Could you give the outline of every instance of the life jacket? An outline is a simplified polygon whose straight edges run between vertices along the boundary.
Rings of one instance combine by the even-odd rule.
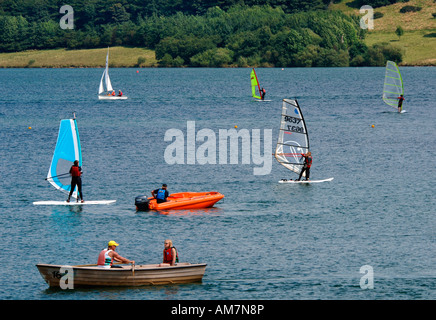
[[[178,253],[177,249],[173,246],[173,247],[167,249],[165,249],[163,250],[164,256],[164,263],[169,263],[171,264],[173,260],[172,251],[173,248],[175,249],[176,253],[176,258],[175,262],[178,263],[179,261],[178,257]]]
[[[156,199],[162,200],[166,200],[165,199],[166,190],[164,189],[159,189],[156,196]]]
[[[75,166],[73,165],[70,170],[71,175],[74,177],[80,177],[81,175],[80,167],[79,166]]]
[[[112,266],[113,262],[113,257],[110,257],[109,254],[112,250],[104,249],[100,252],[98,259],[97,265],[100,266],[108,267]]]
[[[312,156],[307,156],[309,157],[306,157],[305,163],[308,169],[309,168],[310,168],[312,164]]]

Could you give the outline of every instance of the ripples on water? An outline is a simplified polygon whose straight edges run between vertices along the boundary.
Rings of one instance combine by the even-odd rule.
[[[382,104],[381,97],[384,68],[306,69],[258,69],[257,73],[271,102],[257,103],[250,100],[249,69],[139,69],[112,69],[111,74],[114,87],[123,89],[129,101],[97,101],[97,88],[102,69],[0,69],[3,94],[0,98],[0,144],[2,156],[2,183],[0,187],[1,228],[3,245],[0,298],[5,299],[85,299],[89,300],[134,299],[205,299],[435,299],[435,202],[433,195],[436,177],[434,109],[436,76],[432,68],[402,68],[406,89],[406,114],[399,115]],[[278,180],[292,176],[273,159],[271,175],[253,176],[254,165],[167,165],[162,155],[169,143],[164,141],[165,130],[176,128],[186,133],[186,121],[195,121],[197,131],[206,128],[218,133],[219,129],[271,129],[275,148],[282,98],[298,98],[307,122],[314,162],[312,178],[334,177],[333,182],[309,185],[278,185]],[[94,263],[100,250],[113,238],[120,244],[119,253],[140,263],[155,263],[161,260],[163,240],[172,238],[183,261],[209,263],[202,284],[138,288],[81,289],[70,291],[48,289],[35,267],[35,263],[74,264]],[[33,200],[65,199],[44,181],[56,142],[60,119],[70,117],[74,110],[77,114],[83,157],[85,199],[118,199],[115,205],[77,208],[59,207],[33,207]],[[213,208],[195,211],[135,212],[134,196],[148,193],[162,183],[168,183],[170,192],[216,190],[227,196]],[[363,290],[360,286],[360,267],[370,265],[374,270],[374,290]]]

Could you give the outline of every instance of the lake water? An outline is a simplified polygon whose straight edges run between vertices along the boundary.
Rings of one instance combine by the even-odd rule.
[[[2,246],[0,300],[187,300],[412,299],[436,299],[436,199],[434,195],[436,176],[436,68],[401,68],[405,86],[405,114],[399,114],[380,100],[385,68],[366,68],[256,69],[261,85],[266,88],[268,102],[253,102],[249,85],[250,69],[134,69],[110,69],[114,89],[121,89],[129,99],[125,101],[98,101],[97,94],[102,69],[0,69],[0,150],[1,154],[0,223]],[[161,262],[163,241],[172,238],[182,261],[208,263],[202,283],[153,287],[62,290],[49,289],[34,265],[40,263],[76,265],[96,263],[98,254],[110,240],[118,241],[118,253],[141,264]],[[221,129],[259,130],[262,136],[271,131],[272,139],[262,139],[261,148],[272,145],[266,156],[274,152],[283,98],[298,98],[307,124],[313,158],[311,179],[335,178],[332,182],[306,185],[278,185],[278,179],[296,177],[271,156],[271,171],[264,175],[255,175],[253,169],[263,167],[258,162],[242,163],[242,144],[237,164],[219,162],[218,136]],[[63,206],[33,206],[32,201],[67,199],[45,181],[56,142],[60,120],[69,118],[76,113],[83,154],[83,189],[85,200],[117,199],[116,204],[75,208]],[[163,154],[171,143],[163,138],[169,129],[180,129],[186,140],[188,120],[195,124],[195,132],[205,129],[216,134],[217,146],[216,164],[168,164]],[[211,209],[189,211],[137,212],[133,200],[166,182],[170,192],[195,191],[219,191],[226,196]],[[373,289],[361,285],[361,278],[371,275],[362,269],[373,271]],[[204,143],[197,141],[195,151]]]

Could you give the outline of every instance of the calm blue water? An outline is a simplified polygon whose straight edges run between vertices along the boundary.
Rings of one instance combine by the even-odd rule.
[[[405,85],[405,114],[399,114],[382,103],[381,96],[385,68],[259,69],[257,74],[271,102],[253,102],[250,97],[249,78],[250,69],[139,69],[110,69],[112,84],[130,98],[126,101],[97,101],[97,91],[102,69],[0,69],[0,151],[1,155],[0,224],[2,246],[0,282],[0,299],[46,300],[57,299],[91,300],[110,299],[159,300],[261,299],[436,299],[436,203],[434,192],[436,185],[436,102],[436,68],[401,68]],[[163,139],[168,129],[180,129],[187,136],[187,121],[195,121],[196,130],[209,129],[218,134],[220,129],[249,129],[272,130],[272,154],[277,138],[282,98],[299,98],[307,124],[314,161],[311,174],[313,179],[335,177],[332,182],[308,185],[281,185],[276,182],[282,178],[296,178],[273,159],[270,175],[254,175],[252,170],[260,164],[218,164],[194,164],[168,165],[163,155],[170,142]],[[139,263],[160,263],[165,238],[172,238],[182,261],[206,262],[208,266],[202,284],[116,289],[86,289],[67,291],[49,289],[35,267],[37,263],[66,264],[95,264],[99,252],[111,239],[120,243],[117,252]],[[116,204],[107,206],[85,206],[81,209],[64,207],[34,207],[32,201],[66,199],[45,181],[57,137],[60,119],[71,117],[73,110],[77,117],[83,152],[84,190],[85,200],[116,199]],[[219,191],[227,196],[212,209],[176,212],[135,212],[134,198],[159,186],[167,182],[170,192],[195,191]],[[360,268],[365,265],[373,267],[374,289],[362,289]]]

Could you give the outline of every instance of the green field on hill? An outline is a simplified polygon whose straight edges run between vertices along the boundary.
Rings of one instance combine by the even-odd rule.
[[[374,20],[374,29],[368,32],[364,41],[368,47],[380,43],[388,43],[401,49],[403,53],[403,60],[400,65],[420,66],[427,65],[436,66],[436,20],[433,16],[436,11],[436,0],[411,0],[373,9],[375,13],[383,16]],[[107,48],[89,49],[71,50],[63,49],[41,50],[34,50],[6,53],[0,53],[0,68],[25,67],[45,67],[49,68],[72,67],[104,67]],[[110,48],[110,67],[157,67],[158,63],[154,51],[143,48],[133,48],[117,46]],[[355,6],[355,0],[344,0],[339,3],[329,5],[329,9],[359,16],[363,16]],[[400,13],[400,9],[406,5],[421,7],[422,9],[416,12]],[[404,34],[399,38],[395,32],[399,25],[404,30]]]
[[[6,68],[15,67],[45,67],[49,68],[74,67],[105,67],[107,48],[99,49],[68,50],[64,49],[42,50],[34,50],[12,53],[0,53],[0,67]],[[154,51],[142,48],[111,47],[109,54],[109,67],[153,67],[157,65]]]
[[[374,13],[378,12],[384,15],[380,18],[374,19],[374,29],[369,31],[365,39],[365,44],[368,46],[378,43],[389,43],[403,49],[403,62],[399,65],[417,65],[415,66],[429,65],[436,66],[436,18],[433,17],[432,13],[436,13],[436,2],[433,0],[411,0],[406,2],[402,2],[374,9]],[[345,13],[363,16],[364,15],[359,13],[359,8],[352,8],[353,0],[344,0],[340,3],[330,5],[330,10],[339,10]],[[400,13],[400,9],[406,5],[411,6],[422,7],[420,11],[416,12]],[[404,30],[404,34],[400,37],[397,36],[395,31],[399,25]]]

